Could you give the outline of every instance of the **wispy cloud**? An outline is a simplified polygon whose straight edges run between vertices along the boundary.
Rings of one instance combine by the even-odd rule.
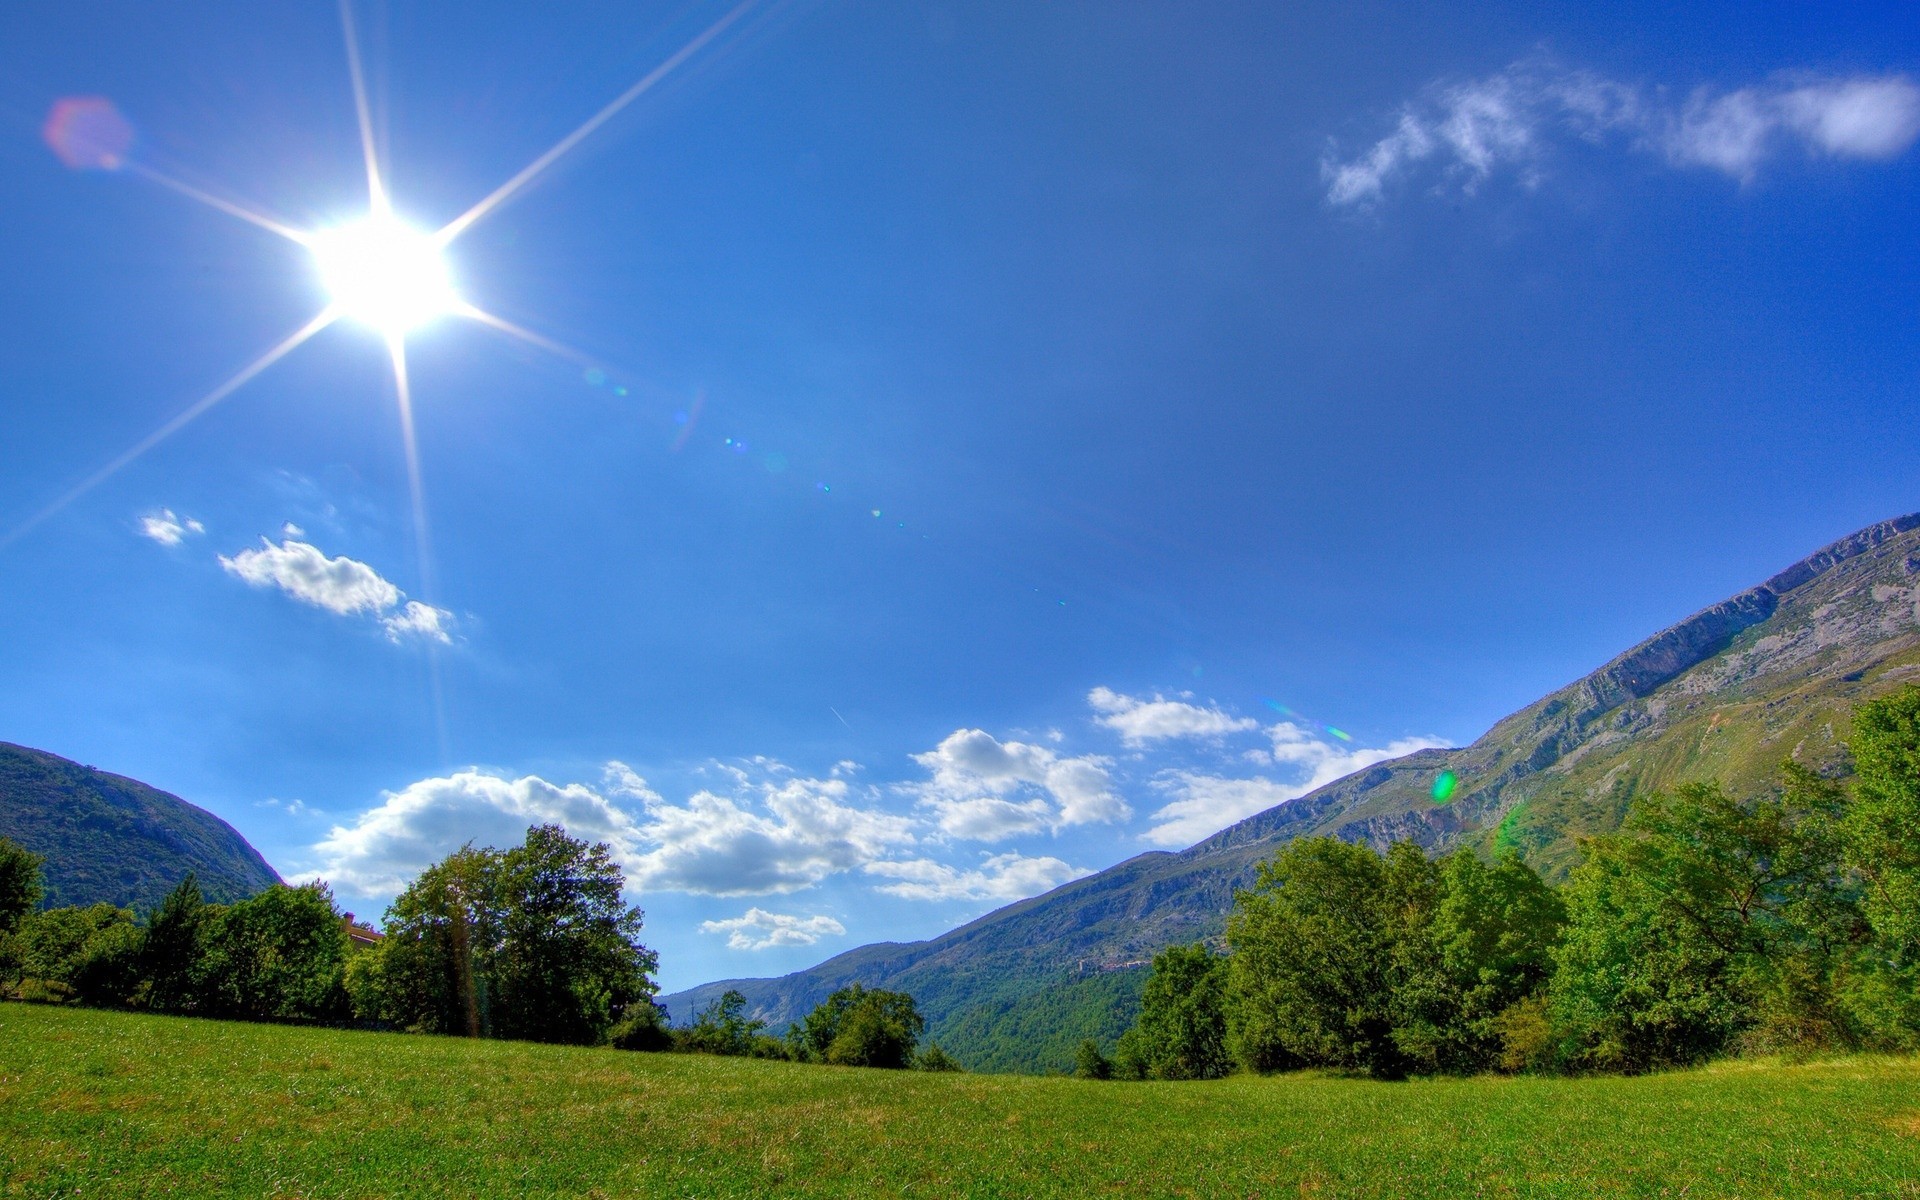
[[[204,534],[205,528],[201,522],[192,518],[178,516],[173,510],[164,508],[155,513],[145,515],[140,519],[139,530],[141,535],[165,546],[177,546],[188,537]]]
[[[1675,167],[1705,167],[1747,183],[1774,160],[1788,155],[1882,161],[1904,154],[1920,136],[1920,85],[1903,74],[1829,76],[1786,74],[1732,91],[1702,87],[1678,97],[1668,89],[1622,82],[1535,56],[1481,79],[1432,85],[1397,113],[1391,131],[1351,158],[1330,152],[1321,165],[1330,205],[1361,208],[1382,201],[1389,188],[1424,171],[1468,194],[1499,171],[1511,172],[1526,187],[1540,184],[1555,146],[1570,142],[1618,146],[1659,157]]]
[[[1090,873],[1051,856],[1029,857],[1014,853],[987,856],[978,869],[966,869],[924,858],[894,861],[875,861],[865,866],[866,873],[897,881],[878,887],[879,891],[911,900],[986,900],[1013,901],[1033,896]]]
[[[1256,730],[1260,725],[1252,718],[1236,717],[1213,705],[1199,705],[1191,702],[1190,696],[1170,700],[1157,694],[1149,701],[1116,692],[1105,687],[1096,687],[1088,693],[1088,703],[1097,714],[1095,723],[1118,733],[1127,744],[1137,746],[1155,741],[1178,738],[1218,739],[1228,734]]]
[[[419,638],[448,644],[452,641],[448,626],[452,613],[405,597],[405,593],[367,564],[344,556],[329,558],[314,545],[288,537],[277,545],[263,537],[261,547],[217,558],[223,569],[254,587],[274,587],[298,601],[342,616],[373,615],[391,641]]]
[[[702,921],[700,929],[708,933],[727,933],[727,946],[734,950],[756,951],[776,947],[813,945],[823,937],[845,935],[845,926],[834,918],[820,915],[803,916],[771,912],[752,906],[741,917]]]

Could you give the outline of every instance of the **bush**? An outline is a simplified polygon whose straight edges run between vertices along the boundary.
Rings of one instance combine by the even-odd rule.
[[[1093,1080],[1109,1080],[1113,1074],[1113,1064],[1102,1052],[1098,1043],[1092,1039],[1084,1039],[1078,1046],[1076,1050],[1074,1075],[1078,1078]]]
[[[609,1044],[620,1051],[658,1052],[670,1049],[673,1043],[667,1025],[665,1011],[649,1001],[645,1005],[633,1004],[609,1032]]]
[[[937,1043],[932,1043],[917,1056],[913,1064],[914,1068],[921,1071],[939,1073],[961,1073],[963,1069],[959,1062],[946,1053]]]
[[[926,1024],[909,994],[868,988],[856,983],[833,993],[788,1032],[788,1044],[796,1060],[895,1069],[904,1069],[914,1062],[914,1051]]]

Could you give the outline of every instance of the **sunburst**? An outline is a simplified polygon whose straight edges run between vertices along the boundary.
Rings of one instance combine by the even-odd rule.
[[[743,0],[538,157],[437,231],[417,228],[395,214],[378,153],[351,0],[340,0],[339,9],[367,182],[367,212],[335,226],[305,230],[186,183],[136,161],[102,155],[102,165],[125,170],[301,245],[308,251],[330,296],[325,308],[236,373],[2,537],[0,547],[11,544],[198,419],[318,333],[343,320],[363,326],[382,339],[392,372],[424,594],[431,594],[431,559],[407,357],[407,337],[433,322],[450,317],[470,320],[548,351],[578,358],[567,346],[480,309],[460,295],[447,253],[451,245],[606,123],[743,18],[760,0]]]

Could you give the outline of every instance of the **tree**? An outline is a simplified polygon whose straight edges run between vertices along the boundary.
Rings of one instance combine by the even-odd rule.
[[[652,1005],[657,956],[637,940],[643,913],[622,903],[623,876],[608,846],[571,839],[557,826],[530,827],[523,844],[506,851],[464,847],[423,872],[388,908],[384,940],[378,950],[355,956],[350,983],[356,1016],[418,1031],[588,1044],[604,1041],[632,1010],[644,1019]]]
[[[37,980],[56,998],[73,998],[89,1004],[114,1005],[127,1003],[138,979],[136,960],[139,938],[132,912],[107,903],[84,907],[67,907],[40,911],[23,920],[13,936],[22,979]]]
[[[693,1025],[684,1031],[679,1041],[683,1048],[695,1052],[732,1056],[748,1056],[755,1048],[756,1037],[766,1024],[763,1020],[749,1018],[745,1015],[746,997],[737,990],[729,989],[697,1015]]]
[[[1856,709],[1849,745],[1857,770],[1856,796],[1843,824],[1846,862],[1865,882],[1860,905],[1871,930],[1871,947],[1858,957],[1858,977],[1851,982],[1849,1004],[1875,1042],[1905,1049],[1920,1047],[1920,685],[1912,685]]]
[[[1225,1002],[1226,962],[1202,944],[1170,947],[1156,956],[1142,994],[1140,1014],[1134,1028],[1123,1035],[1120,1053],[1125,1062],[1124,1077],[1175,1080],[1217,1078],[1230,1072],[1233,1064],[1227,1045]]]
[[[274,885],[255,896],[212,912],[205,925],[201,1001],[210,1015],[252,1020],[306,1021],[338,1019],[348,1011],[343,977],[347,945],[342,919],[324,882],[298,886]]]
[[[1380,1077],[1399,1077],[1410,1064],[1393,1036],[1390,972],[1404,964],[1397,936],[1437,902],[1438,876],[1417,847],[1395,848],[1391,864],[1370,848],[1330,838],[1300,838],[1257,867],[1254,886],[1239,893],[1228,923],[1228,1008],[1232,1044],[1240,1061],[1252,1070],[1269,1071],[1306,1065],[1363,1068]]]
[[[914,1050],[926,1024],[910,994],[871,988],[855,983],[834,992],[788,1033],[797,1058],[834,1064],[899,1069],[912,1065]]]
[[[1618,835],[1593,839],[1566,892],[1569,920],[1552,983],[1552,1015],[1573,1065],[1632,1070],[1697,1062],[1718,1053],[1743,1036],[1759,1045],[1845,1043],[1852,1036],[1831,982],[1862,927],[1854,888],[1844,872],[1838,831],[1846,797],[1835,785],[1789,764],[1777,789],[1761,796],[1736,800],[1714,784],[1692,784],[1635,800]]]
[[[1074,1074],[1077,1078],[1093,1080],[1106,1080],[1113,1077],[1113,1064],[1103,1053],[1098,1042],[1090,1038],[1082,1040],[1076,1049]]]
[[[145,984],[144,1004],[157,1011],[183,1013],[192,1012],[200,1008],[202,979],[201,960],[204,954],[207,921],[218,911],[205,904],[194,873],[189,872],[150,916],[140,944],[140,972]]]
[[[916,1070],[933,1073],[962,1073],[964,1068],[935,1042],[931,1044],[915,1058],[913,1065]]]
[[[27,916],[33,912],[43,896],[42,867],[45,859],[4,837],[0,837],[0,938],[12,933]]]

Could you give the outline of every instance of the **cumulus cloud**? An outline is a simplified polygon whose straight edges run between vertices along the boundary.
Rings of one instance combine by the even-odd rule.
[[[1020,834],[1085,824],[1126,820],[1132,810],[1113,790],[1108,760],[1097,756],[1066,757],[1044,747],[1013,741],[1003,742],[979,729],[961,729],[948,736],[934,750],[913,756],[916,762],[931,773],[930,781],[911,787],[946,836],[991,842]]]
[[[140,521],[139,531],[141,535],[165,546],[178,546],[187,536],[196,536],[205,533],[205,527],[200,521],[187,517],[180,517],[171,510],[162,508],[159,512],[143,516]]]
[[[1267,728],[1272,749],[1261,753],[1260,763],[1288,770],[1292,777],[1284,782],[1267,777],[1237,778],[1177,770],[1162,772],[1154,785],[1173,799],[1154,813],[1147,839],[1159,845],[1187,846],[1241,819],[1293,799],[1370,765],[1445,744],[1436,738],[1418,737],[1399,739],[1379,748],[1331,743],[1313,735],[1308,729],[1288,721]]]
[[[1127,744],[1137,746],[1158,740],[1177,738],[1217,739],[1227,734],[1254,730],[1259,727],[1255,719],[1235,717],[1217,707],[1196,705],[1185,699],[1169,700],[1157,694],[1150,701],[1114,692],[1106,687],[1097,687],[1088,693],[1088,703],[1099,714],[1094,723],[1119,733]]]
[[[1092,873],[1052,857],[1029,857],[1010,853],[986,857],[978,869],[962,869],[926,858],[871,862],[864,867],[866,873],[897,881],[877,887],[879,891],[910,900],[992,900],[1010,902],[1045,892],[1066,882]]]
[[[366,563],[343,556],[329,558],[315,546],[289,537],[277,545],[263,537],[261,547],[217,558],[224,569],[253,587],[274,587],[298,601],[344,616],[367,614],[376,618],[390,640],[397,642],[413,637],[447,643],[452,641],[448,628],[452,613],[405,597],[405,593]]]
[[[375,895],[398,893],[420,871],[463,845],[506,846],[521,843],[529,825],[553,823],[563,825],[573,836],[608,844],[618,859],[629,863],[640,856],[646,835],[631,815],[584,785],[555,785],[535,776],[509,779],[473,770],[419,781],[398,791],[383,793],[382,802],[347,825],[336,825],[314,849],[321,866],[310,874],[356,893]]]
[[[680,806],[657,802],[649,805],[639,833],[654,847],[630,861],[629,880],[637,886],[725,896],[785,893],[811,886],[830,875],[855,869],[917,839],[910,819],[849,803],[849,785],[842,779],[794,778],[763,783],[745,796],[725,796],[701,790]]]
[[[1380,200],[1389,186],[1425,166],[1469,193],[1497,171],[1508,170],[1529,187],[1542,180],[1546,160],[1556,145],[1569,141],[1619,145],[1660,156],[1674,166],[1710,168],[1748,182],[1769,162],[1788,154],[1847,159],[1886,160],[1905,153],[1920,136],[1920,86],[1905,75],[1787,76],[1730,91],[1702,88],[1676,99],[1665,89],[1624,83],[1534,57],[1477,80],[1433,86],[1398,113],[1391,131],[1351,159],[1330,153],[1321,166],[1330,204],[1360,208]]]
[[[770,912],[751,906],[743,916],[728,919],[702,921],[700,928],[705,933],[727,933],[729,949],[755,951],[780,946],[803,946],[815,944],[824,936],[839,936],[847,932],[842,923],[828,916],[802,916]]]

